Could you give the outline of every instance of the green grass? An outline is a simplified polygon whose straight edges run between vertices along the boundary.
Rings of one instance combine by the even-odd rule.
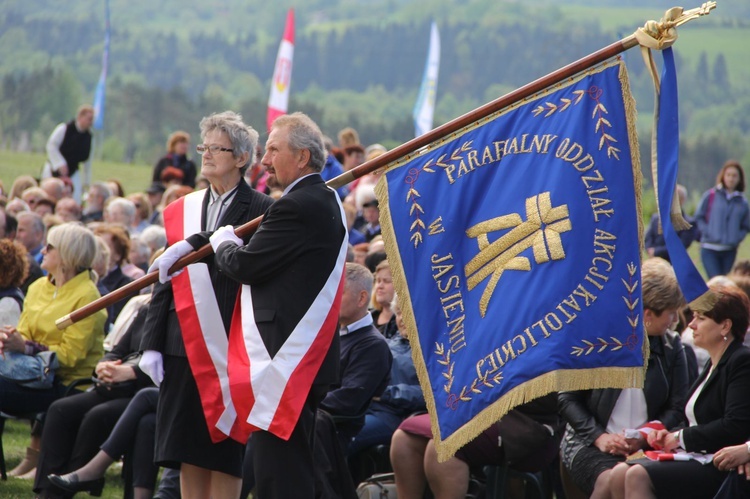
[[[30,439],[30,427],[28,422],[19,420],[7,420],[4,432],[2,436],[4,452],[8,471],[14,468],[23,458]],[[7,499],[17,499],[33,497],[33,481],[9,477],[7,481],[0,483],[0,497]],[[120,475],[121,470],[120,466],[112,466],[107,471],[104,491],[101,497],[105,499],[121,499],[124,493],[123,481]],[[85,497],[85,494],[79,494],[78,497]]]
[[[152,165],[119,163],[107,161],[93,160],[92,165],[92,181],[104,181],[110,179],[115,179],[119,180],[127,194],[145,190],[151,183]],[[0,178],[6,192],[10,190],[13,180],[17,177],[25,174],[38,177],[40,173],[45,160],[45,155],[40,153],[24,153],[0,150]]]

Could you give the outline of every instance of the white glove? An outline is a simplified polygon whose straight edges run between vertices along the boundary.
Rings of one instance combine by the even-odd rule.
[[[164,377],[163,358],[160,352],[152,350],[145,350],[142,355],[138,365],[142,372],[143,372],[149,376],[157,387],[160,385]]]
[[[171,280],[174,276],[179,274],[181,270],[171,275],[169,273],[169,269],[181,258],[194,251],[192,246],[186,241],[182,240],[168,247],[151,265],[147,271],[150,273],[158,269],[159,273],[159,280],[161,283],[165,283]]]
[[[236,236],[233,226],[229,225],[218,228],[210,238],[210,242],[215,254],[220,245],[224,242],[230,241],[234,244],[239,245],[243,245],[243,240]]]

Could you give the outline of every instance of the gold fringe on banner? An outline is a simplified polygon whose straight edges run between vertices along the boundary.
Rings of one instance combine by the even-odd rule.
[[[514,407],[553,392],[602,388],[619,388],[642,387],[645,375],[645,367],[613,367],[561,370],[550,372],[515,387],[498,400],[485,408],[476,416],[448,437],[444,438],[440,431],[436,414],[436,403],[420,341],[410,341],[413,360],[430,416],[432,429],[439,461],[443,462],[487,428],[498,421]],[[629,79],[623,62],[618,58],[585,71],[559,85],[548,88],[524,100],[499,111],[425,147],[429,151],[513,110],[567,86],[572,85],[589,75],[597,73],[615,64],[619,65],[619,77],[622,89],[628,127],[628,137],[631,154],[630,159],[633,177],[639,234],[643,232],[641,209],[641,174],[637,133],[635,125],[636,112],[635,103],[630,92]],[[411,298],[395,233],[388,198],[388,178],[383,175],[374,189],[379,200],[381,228],[385,245],[393,276],[394,285],[407,329],[418,339],[418,331]],[[414,159],[414,155],[399,159],[386,166],[385,171],[400,167]],[[643,341],[644,366],[649,353],[648,341]],[[639,237],[641,251],[643,255],[643,240]]]

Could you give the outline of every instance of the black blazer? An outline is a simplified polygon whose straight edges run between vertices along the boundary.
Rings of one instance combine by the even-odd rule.
[[[724,447],[739,444],[748,440],[750,436],[750,350],[735,340],[728,347],[697,398],[694,409],[697,425],[683,429],[682,439],[687,451],[712,453]],[[691,395],[709,374],[710,362],[691,389]]]
[[[164,284],[156,282],[145,325],[145,333],[141,343],[141,350],[154,350],[166,355],[186,357],[185,348],[177,315],[170,281]],[[230,225],[239,226],[261,215],[273,203],[273,199],[250,188],[243,179],[230,205],[222,215],[219,226]],[[211,255],[201,262],[207,263],[225,329],[228,334],[235,302],[239,288],[239,283],[218,271],[214,263],[214,257]],[[210,198],[208,188],[202,205],[201,226],[205,230],[207,208]],[[209,243],[207,237],[204,242]]]
[[[321,290],[335,267],[340,247],[347,235],[335,192],[326,186],[320,175],[315,174],[304,178],[267,210],[257,231],[244,246],[224,243],[216,250],[216,264],[222,273],[242,283],[251,285],[256,324],[270,356],[275,356]],[[335,334],[331,347],[315,379],[315,384],[331,384],[339,382],[339,353],[338,334]],[[188,239],[191,244],[200,243],[205,234],[199,234]]]

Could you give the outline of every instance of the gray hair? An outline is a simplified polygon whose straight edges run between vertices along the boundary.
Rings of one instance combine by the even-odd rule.
[[[238,158],[248,152],[248,161],[240,168],[240,174],[243,175],[249,166],[254,160],[255,152],[259,136],[258,132],[250,126],[244,123],[241,115],[232,111],[226,111],[221,113],[215,113],[202,119],[200,123],[201,137],[203,140],[206,134],[211,131],[218,130],[226,134],[230,141],[232,146],[234,158]]]
[[[28,211],[20,212],[15,216],[19,223],[22,219],[30,218],[32,221],[32,227],[34,231],[38,234],[44,235],[46,231],[46,227],[44,223],[43,218],[38,214],[34,212]]]
[[[272,128],[275,129],[286,128],[288,132],[287,140],[289,148],[295,151],[308,150],[310,153],[310,159],[308,164],[314,171],[318,172],[322,171],[326,161],[327,156],[323,141],[323,136],[321,131],[317,124],[308,116],[300,112],[295,113],[278,117],[273,123]]]
[[[167,241],[165,228],[157,225],[150,225],[142,231],[139,237],[143,241],[150,247],[152,253],[166,246]]]
[[[107,206],[107,212],[111,214],[112,209],[118,207],[122,210],[122,212],[128,217],[130,225],[134,222],[136,213],[136,208],[134,203],[130,200],[125,198],[120,197],[116,197],[111,200]]]
[[[137,235],[131,236],[131,251],[134,250],[138,255],[142,261],[149,262],[151,257],[152,251],[149,245],[141,238]]]
[[[52,227],[49,232],[47,240],[59,253],[62,266],[74,270],[76,274],[91,268],[93,262],[97,252],[95,238],[93,232],[89,229],[77,222],[70,222]]]
[[[98,195],[105,201],[113,194],[107,184],[103,182],[95,182],[90,186],[90,190],[92,190]]]
[[[346,287],[354,293],[358,293],[362,291],[366,291],[368,295],[367,303],[369,301],[373,286],[373,275],[365,266],[352,262],[346,262]]]

